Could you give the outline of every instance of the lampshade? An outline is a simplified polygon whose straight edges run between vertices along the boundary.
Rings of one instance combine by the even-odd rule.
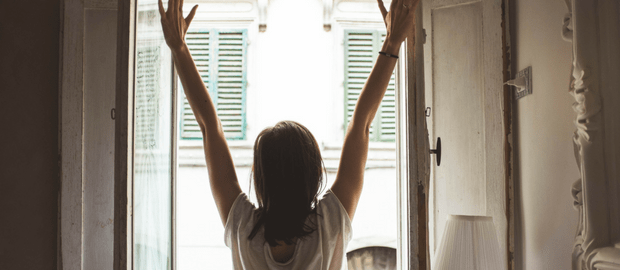
[[[443,237],[437,250],[434,261],[432,265],[432,270],[505,270],[506,266],[500,250],[492,217],[478,216],[472,216],[450,215],[447,220],[444,232]]]

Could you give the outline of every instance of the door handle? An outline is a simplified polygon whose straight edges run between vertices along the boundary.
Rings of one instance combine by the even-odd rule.
[[[436,149],[430,149],[430,154],[436,154],[436,162],[437,166],[440,166],[441,160],[441,140],[439,136],[437,139],[436,145]]]

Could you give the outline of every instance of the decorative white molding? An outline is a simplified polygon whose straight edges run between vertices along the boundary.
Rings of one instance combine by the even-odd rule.
[[[618,229],[618,186],[619,178],[616,170],[620,167],[616,158],[619,154],[617,127],[613,126],[620,116],[617,112],[618,91],[614,76],[609,76],[609,72],[616,73],[620,68],[617,59],[620,54],[611,48],[620,44],[620,31],[617,25],[620,17],[620,6],[617,1],[566,0],[570,12],[563,18],[562,37],[573,44],[573,61],[570,85],[570,93],[576,99],[573,108],[577,115],[575,122],[576,128],[573,138],[576,158],[581,178],[573,184],[572,192],[575,207],[579,213],[579,219],[575,241],[573,247],[572,270],[620,269],[620,245],[613,243],[619,240]]]
[[[258,0],[258,4],[259,24],[259,32],[265,32],[267,27],[267,9],[269,4],[269,0]]]
[[[332,0],[323,0],[323,26],[325,31],[327,32],[331,31],[332,18],[334,5],[334,1]]]

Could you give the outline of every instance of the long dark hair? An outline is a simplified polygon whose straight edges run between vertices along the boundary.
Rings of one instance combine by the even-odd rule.
[[[281,121],[274,126],[263,130],[258,136],[254,145],[254,152],[252,176],[258,204],[257,214],[257,222],[248,238],[252,240],[260,228],[264,226],[264,238],[272,246],[277,246],[277,241],[283,241],[287,244],[292,244],[295,238],[302,239],[317,229],[313,222],[306,222],[311,215],[316,215],[316,207],[318,194],[323,186],[323,178],[324,166],[319,147],[314,137],[306,127],[294,121]]]

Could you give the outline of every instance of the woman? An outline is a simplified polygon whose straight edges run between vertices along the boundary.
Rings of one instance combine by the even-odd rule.
[[[324,169],[318,145],[310,131],[300,124],[290,121],[284,121],[262,131],[257,137],[254,148],[253,180],[259,207],[255,208],[240,188],[229,149],[213,103],[194,63],[184,39],[187,30],[196,12],[196,5],[185,19],[182,15],[183,0],[169,0],[167,12],[159,0],[162,27],[166,42],[170,49],[187,98],[202,132],[206,160],[212,193],[225,229],[226,244],[232,249],[234,269],[340,269],[345,261],[346,246],[351,237],[350,227],[363,186],[363,176],[368,149],[370,125],[380,105],[396,63],[401,43],[414,28],[414,13],[419,0],[394,0],[388,13],[381,0],[377,0],[387,28],[387,36],[373,69],[360,95],[346,134],[337,175],[334,184],[320,201],[317,197],[322,185]]]

